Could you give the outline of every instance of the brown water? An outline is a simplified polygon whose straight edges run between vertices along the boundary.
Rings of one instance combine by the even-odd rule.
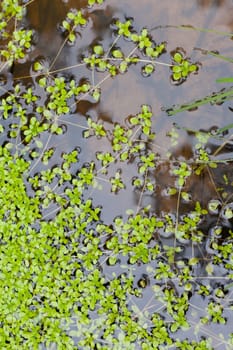
[[[182,47],[193,62],[198,60],[202,65],[199,74],[193,76],[180,86],[175,86],[169,82],[169,67],[157,66],[156,71],[151,77],[145,78],[139,73],[139,67],[133,67],[127,74],[108,79],[101,85],[102,95],[101,101],[97,104],[87,103],[80,103],[77,108],[77,114],[65,119],[85,126],[85,116],[102,119],[110,123],[123,122],[129,115],[138,113],[142,104],[150,105],[154,114],[154,127],[157,134],[156,143],[161,155],[166,155],[168,141],[165,136],[174,123],[186,128],[207,130],[214,126],[221,127],[231,123],[232,115],[228,108],[229,102],[219,106],[202,106],[197,111],[180,113],[176,116],[168,117],[162,109],[173,105],[191,101],[220,90],[223,85],[214,83],[218,77],[231,75],[232,67],[231,63],[224,64],[214,57],[204,55],[193,48],[200,48],[213,51],[218,50],[223,55],[229,55],[232,45],[230,38],[214,33],[201,32],[197,30],[179,29],[171,26],[186,25],[191,25],[198,28],[212,28],[216,31],[227,32],[233,29],[232,19],[233,7],[231,1],[194,1],[184,2],[180,0],[171,1],[167,0],[162,1],[146,0],[142,2],[138,1],[111,0],[89,13],[89,21],[87,27],[73,47],[66,46],[60,51],[63,40],[57,29],[68,9],[73,7],[80,9],[86,7],[86,1],[77,1],[43,0],[32,2],[28,8],[28,17],[29,25],[37,31],[37,42],[35,50],[31,54],[32,61],[41,56],[48,60],[51,69],[58,69],[79,64],[80,54],[94,43],[103,41],[106,48],[113,38],[109,26],[115,18],[133,17],[137,31],[144,27],[149,29],[156,28],[151,32],[156,42],[167,41],[167,54],[162,56],[161,62],[169,63],[169,52],[178,47]],[[68,131],[62,141],[57,146],[57,151],[73,149],[77,144],[83,149],[83,144],[80,128],[68,127]],[[84,158],[92,157],[96,149],[101,150],[103,145],[94,141],[90,141],[86,150],[82,153]],[[182,156],[192,142],[185,133],[175,154]],[[90,73],[80,67],[67,69],[67,74],[73,74],[78,77],[90,77]],[[15,66],[14,77],[28,75],[29,69],[28,64]],[[125,207],[132,207],[132,199],[127,201],[122,193],[123,198],[119,195],[119,201],[125,203]],[[103,78],[103,74],[96,74],[94,78],[96,84]],[[116,200],[107,194],[106,202]],[[126,41],[125,46],[129,45],[129,53],[132,48]],[[103,192],[101,198],[104,202]]]

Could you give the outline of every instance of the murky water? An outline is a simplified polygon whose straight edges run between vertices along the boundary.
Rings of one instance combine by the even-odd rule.
[[[171,152],[171,160],[185,160],[191,163],[195,152],[193,130],[207,131],[214,127],[221,128],[232,123],[232,100],[216,105],[203,105],[194,111],[178,113],[174,116],[168,116],[165,109],[202,98],[227,86],[215,82],[219,77],[232,77],[232,62],[220,62],[219,58],[203,54],[202,50],[217,51],[226,56],[232,57],[232,38],[219,33],[233,31],[233,5],[231,0],[214,1],[148,0],[141,1],[109,0],[97,8],[86,13],[89,20],[86,29],[81,32],[75,45],[62,47],[63,39],[59,26],[70,8],[82,9],[86,7],[86,1],[68,0],[41,0],[32,2],[28,7],[27,25],[35,29],[36,33],[34,50],[30,54],[30,62],[14,65],[12,72],[4,73],[4,78],[8,73],[8,80],[4,88],[8,90],[12,79],[28,84],[32,82],[31,78],[24,78],[31,74],[31,63],[39,58],[48,64],[50,72],[63,69],[68,78],[74,76],[77,80],[85,79],[97,84],[105,77],[101,72],[92,75],[91,71],[83,67],[73,67],[79,64],[81,55],[87,52],[94,44],[101,43],[108,48],[113,39],[112,22],[117,18],[123,20],[128,17],[133,18],[136,30],[147,27],[156,43],[167,42],[167,53],[162,56],[162,62],[170,63],[170,52],[178,47],[182,48],[191,60],[200,64],[199,73],[191,76],[184,84],[178,86],[171,83],[169,67],[157,65],[154,73],[148,79],[141,75],[139,66],[134,66],[124,75],[106,79],[101,85],[101,101],[96,103],[87,98],[75,107],[73,113],[64,117],[61,122],[67,127],[67,132],[58,139],[52,138],[47,147],[55,147],[57,156],[64,152],[68,152],[79,146],[82,151],[79,158],[81,163],[90,162],[98,151],[106,151],[109,147],[109,142],[90,138],[86,140],[82,137],[87,117],[103,121],[110,128],[117,122],[124,124],[129,116],[137,114],[143,104],[149,104],[153,112],[153,128],[157,136],[152,148],[161,155],[162,160],[154,173],[150,174],[157,184],[154,196],[141,196],[140,192],[133,192],[132,179],[137,172],[137,164],[132,162],[125,167],[118,163],[116,169],[121,167],[127,191],[121,191],[116,195],[110,192],[109,184],[99,181],[103,189],[93,189],[85,195],[92,197],[95,204],[102,206],[101,220],[110,224],[116,216],[124,216],[127,209],[131,208],[136,210],[144,205],[151,205],[152,211],[158,215],[162,213],[176,214],[177,206],[177,198],[169,200],[165,194],[167,188],[174,185],[174,176],[171,176],[171,163],[167,159],[167,151]],[[217,199],[216,188],[224,188],[230,202],[232,190],[232,170],[230,162],[212,170],[211,177],[207,170],[201,176],[193,175],[189,179],[185,189],[193,196],[191,206],[198,200],[204,208],[212,198]],[[211,250],[207,239],[200,246],[183,243],[183,251],[177,256],[185,261],[192,255],[199,257],[201,262],[196,268],[196,276],[205,276],[206,260],[211,259]],[[212,338],[214,349],[228,349],[215,333],[229,334],[231,326],[229,321],[228,326],[204,324],[199,332],[198,339],[202,336]],[[192,299],[194,314],[190,317],[193,326],[202,315],[201,309],[208,305],[209,298],[204,299],[194,293]],[[145,309],[153,296],[152,287],[148,284],[141,299],[131,298],[129,304],[138,304],[140,309]],[[115,272],[128,270],[126,258],[120,256],[121,262],[113,267],[103,263],[102,268],[104,274],[109,275]],[[167,134],[175,124],[185,130],[179,134],[178,145],[172,148]],[[218,154],[218,159],[232,158],[232,145],[226,144]],[[142,264],[134,272],[135,284],[147,275],[146,267]],[[207,238],[210,228],[215,224],[216,217],[209,215],[208,220],[202,224]],[[214,139],[209,146],[211,155],[222,145],[222,140]],[[161,231],[160,244],[174,246],[174,238],[163,236]],[[185,201],[180,204],[180,216],[184,215],[190,208]],[[192,332],[179,331],[180,339],[193,336]],[[132,49],[130,43],[126,41],[121,43],[128,54]],[[221,284],[221,267],[219,267],[219,279],[211,281],[212,286]],[[162,305],[156,300],[152,310],[158,310]],[[207,32],[194,28],[209,28],[215,31]],[[224,183],[224,176],[229,177],[229,184]],[[193,28],[177,28],[183,25],[189,25]],[[227,312],[226,316],[229,320],[233,316]],[[227,222],[225,226],[229,228],[231,223]],[[41,170],[35,166],[34,172]],[[119,265],[126,265],[123,269]],[[141,345],[136,345],[139,350]]]
[[[153,38],[156,42],[167,41],[167,55],[163,55],[162,61],[169,64],[169,52],[178,47],[182,47],[190,58],[201,63],[200,73],[178,87],[171,84],[169,80],[169,67],[156,66],[156,71],[150,78],[145,78],[138,72],[140,68],[134,67],[125,75],[120,75],[115,79],[109,78],[101,86],[102,97],[100,103],[81,103],[77,107],[78,114],[65,118],[71,122],[85,125],[85,117],[89,116],[107,121],[111,124],[117,122],[122,122],[130,115],[137,113],[143,103],[151,106],[155,118],[154,127],[157,134],[156,143],[160,153],[164,155],[168,152],[166,134],[171,130],[173,123],[188,129],[198,129],[209,130],[212,126],[222,127],[231,123],[232,115],[229,111],[230,102],[219,106],[202,106],[197,111],[180,113],[176,116],[170,117],[161,109],[194,100],[220,90],[223,85],[214,83],[217,78],[231,75],[232,63],[223,64],[217,59],[201,54],[196,48],[221,52],[222,55],[228,55],[232,45],[230,38],[217,34],[188,29],[179,29],[171,26],[190,25],[197,28],[212,28],[216,31],[223,32],[229,32],[233,26],[231,19],[232,7],[231,1],[196,1],[183,3],[179,0],[159,2],[148,0],[142,2],[111,1],[90,12],[88,26],[73,47],[65,46],[60,53],[59,49],[63,40],[58,30],[59,25],[68,9],[73,7],[79,9],[87,6],[85,1],[65,2],[54,0],[53,3],[45,0],[39,2],[35,1],[28,7],[28,22],[37,32],[37,42],[35,50],[31,54],[32,61],[41,56],[45,58],[52,70],[68,67],[66,73],[80,77],[90,77],[90,73],[81,68],[68,68],[78,63],[81,55],[92,43],[103,42],[106,48],[111,41],[112,31],[108,28],[115,18],[123,19],[129,17],[133,18],[137,31],[145,27],[149,29],[155,28],[152,32]],[[83,149],[81,133],[79,128],[68,127],[68,132],[57,147],[59,151],[72,149],[78,144]],[[96,150],[102,149],[102,143],[94,144],[90,141],[87,149],[82,154],[85,159],[92,157]],[[184,134],[184,139],[179,141],[180,147],[175,153],[183,156],[190,142],[188,135]],[[17,65],[14,70],[14,77],[28,75],[29,71],[27,65]],[[95,83],[99,82],[104,76],[96,74]],[[119,201],[125,203],[124,199],[119,197]],[[128,207],[132,207],[132,202],[128,202]],[[127,48],[127,42],[123,44]],[[107,201],[112,199],[108,197]]]

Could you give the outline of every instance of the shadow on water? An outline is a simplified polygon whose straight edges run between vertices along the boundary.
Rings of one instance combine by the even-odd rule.
[[[85,67],[77,67],[83,52],[87,53],[95,44],[102,43],[107,50],[113,39],[112,22],[116,19],[133,18],[137,31],[145,27],[152,30],[152,35],[155,42],[167,42],[167,53],[163,55],[164,62],[169,64],[169,53],[177,47],[182,47],[192,60],[200,62],[200,72],[178,86],[171,83],[169,67],[157,66],[154,74],[147,78],[142,75],[138,66],[133,66],[127,74],[107,79],[101,85],[101,102],[95,102],[88,97],[77,105],[71,115],[65,117],[63,123],[67,128],[66,133],[57,140],[51,140],[49,146],[55,147],[58,156],[64,151],[68,152],[77,147],[81,148],[80,163],[90,162],[94,158],[97,151],[103,152],[109,149],[109,142],[91,138],[86,141],[83,137],[83,129],[78,126],[85,127],[87,118],[103,121],[110,130],[116,122],[124,124],[129,116],[137,113],[143,104],[150,105],[154,116],[153,128],[157,136],[151,149],[159,153],[161,158],[154,172],[149,174],[156,184],[154,194],[148,196],[140,191],[133,191],[132,180],[138,168],[138,164],[130,163],[125,168],[119,162],[112,172],[122,166],[122,172],[127,189],[116,195],[110,192],[109,184],[101,183],[102,190],[94,189],[89,195],[103,208],[102,221],[110,223],[117,216],[124,216],[128,208],[137,209],[146,205],[151,205],[153,212],[159,215],[169,215],[175,217],[179,208],[180,221],[194,206],[198,200],[202,207],[208,208],[208,203],[213,199],[224,202],[220,194],[232,192],[232,176],[231,165],[223,164],[214,169],[204,169],[201,176],[195,175],[195,166],[192,170],[193,174],[185,185],[183,191],[191,194],[191,200],[181,199],[177,209],[178,193],[172,197],[167,195],[167,189],[175,186],[175,179],[172,169],[181,161],[187,161],[191,167],[196,153],[194,137],[190,131],[180,132],[177,146],[171,146],[168,134],[175,124],[186,130],[209,130],[214,126],[220,129],[232,122],[232,103],[228,101],[220,105],[204,105],[193,111],[180,113],[172,117],[168,116],[164,109],[200,98],[221,89],[215,81],[218,77],[232,76],[232,62],[224,64],[217,58],[202,54],[197,48],[221,52],[227,56],[232,48],[232,41],[216,32],[206,32],[189,28],[175,27],[182,25],[190,25],[196,28],[213,28],[217,31],[229,31],[233,29],[232,15],[233,7],[231,1],[198,0],[194,1],[166,0],[160,1],[148,0],[142,1],[110,0],[95,10],[86,11],[88,22],[86,28],[78,33],[78,39],[75,44],[62,47],[64,39],[60,26],[69,8],[86,9],[87,1],[40,0],[32,2],[28,7],[27,25],[35,29],[35,48],[30,54],[31,62],[18,64],[13,67],[13,72],[8,75],[8,85],[11,79],[30,85],[31,64],[39,58],[47,64],[50,71],[56,71],[55,75],[59,76],[59,70],[63,69],[68,80],[74,77],[78,81],[83,79],[97,85],[103,78],[103,73],[93,73]],[[218,213],[208,214],[200,227],[206,237],[200,245],[187,238],[187,241],[181,239],[182,252],[177,254],[177,260],[188,260],[190,256],[197,256],[200,260],[196,274],[203,276],[207,275],[206,268],[214,253],[208,245],[211,229],[216,225],[222,225],[226,231],[233,228],[231,221],[223,217],[218,218]],[[136,302],[143,310],[154,295],[144,265],[139,264],[134,272],[136,284],[145,279],[147,286],[140,301],[131,299],[128,304]],[[200,332],[202,336],[212,337],[217,350],[219,339],[215,337],[215,332],[226,334],[224,327],[205,324]],[[193,325],[203,313],[198,306],[205,307],[211,297],[204,299],[194,293],[190,300],[198,312],[191,318]],[[119,265],[128,263],[123,256],[115,268],[103,263],[102,267],[105,275],[122,270]],[[233,157],[230,141],[217,154],[219,160]],[[161,233],[157,238],[161,245],[174,246],[174,237]],[[210,154],[214,154],[223,142],[214,139],[208,145]],[[129,42],[125,41],[121,43],[128,53],[132,49]],[[182,338],[190,334],[181,331],[177,334]],[[162,305],[157,301],[154,306],[154,310],[159,309]],[[231,195],[225,199],[225,203],[231,203]],[[174,280],[175,288],[180,289]],[[26,80],[19,78],[29,76]],[[218,273],[221,277],[221,266]],[[173,269],[179,268],[174,264]],[[220,239],[224,241],[224,234]]]

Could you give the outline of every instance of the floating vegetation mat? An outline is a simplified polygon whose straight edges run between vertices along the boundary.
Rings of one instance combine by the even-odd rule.
[[[163,118],[170,121],[170,116],[208,105],[230,103],[233,95],[232,87],[200,97],[196,94],[192,102],[180,102],[157,115],[147,100],[138,107],[137,98],[130,114],[120,112],[123,102],[111,96],[113,86],[133,72],[141,82],[156,78],[157,71],[165,71],[168,85],[177,89],[201,75],[204,68],[175,43],[170,53],[166,40],[159,40],[158,32],[145,27],[140,28],[130,15],[124,17],[120,11],[114,12],[110,1],[96,0],[80,1],[2,0],[0,6],[0,119],[0,350],[50,350],[99,349],[103,350],[160,349],[204,350],[233,348],[233,268],[232,123],[193,129],[174,122],[164,136],[165,144],[161,144],[156,122]],[[42,36],[39,27],[49,7],[51,16],[50,21],[53,25],[52,11],[58,15],[52,31],[52,37]],[[100,104],[106,100],[111,104],[117,103],[118,121]],[[210,55],[210,59],[219,59],[222,64],[233,64],[229,61]],[[123,93],[129,97],[136,85]],[[233,83],[230,77],[219,81],[223,83]],[[229,104],[228,113],[233,113]]]

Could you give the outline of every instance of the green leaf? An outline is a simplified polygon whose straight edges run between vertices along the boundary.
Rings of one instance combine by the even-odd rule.
[[[114,256],[110,256],[108,260],[108,261],[110,265],[115,265],[117,261],[117,258]]]
[[[70,26],[69,21],[68,23],[65,19],[62,23],[63,28],[69,31],[70,30]]]
[[[72,32],[70,32],[68,36],[69,41],[72,43],[74,43],[76,39],[76,37],[74,33]]]
[[[176,81],[180,80],[181,76],[181,73],[174,73],[173,75],[173,79]]]
[[[188,263],[190,266],[194,266],[198,264],[198,258],[194,257],[192,258],[190,258],[188,262]]]
[[[98,102],[100,100],[101,92],[100,94],[100,89],[98,88],[94,90],[92,94],[93,97],[96,102]]]
[[[114,58],[119,58],[117,59],[122,58],[123,58],[123,55],[121,51],[119,50],[113,50],[112,54]]]
[[[173,58],[175,62],[180,63],[182,62],[183,58],[181,54],[177,52],[177,53],[174,54]]]
[[[42,87],[46,87],[46,85],[47,81],[45,77],[43,79],[42,77],[39,81],[39,85]]]
[[[154,65],[152,64],[147,64],[147,65],[143,67],[143,70],[146,75],[149,75],[153,73],[155,69]]]
[[[43,69],[43,66],[40,64],[42,63],[36,62],[34,64],[34,69],[35,71],[39,71]]]
[[[225,78],[220,78],[216,79],[216,82],[219,83],[233,83],[233,77],[223,77]]]
[[[128,66],[127,62],[124,61],[120,63],[119,69],[121,73],[125,73],[128,67]]]
[[[213,274],[214,269],[212,264],[210,263],[208,264],[207,264],[206,268],[205,268],[208,275],[210,276],[214,275]]]
[[[181,73],[182,71],[182,67],[180,66],[173,66],[172,69],[173,72],[176,73]]]
[[[228,219],[231,219],[233,216],[233,210],[230,208],[225,208],[224,213],[224,217]]]
[[[93,50],[95,54],[100,55],[102,55],[104,52],[103,47],[101,45],[97,45],[95,46],[94,46]]]

